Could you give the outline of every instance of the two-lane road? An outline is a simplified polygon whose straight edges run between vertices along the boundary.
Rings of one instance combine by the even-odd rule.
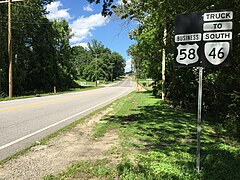
[[[31,98],[27,99],[0,102],[0,160],[1,160],[14,153],[26,147],[59,129],[73,122],[95,110],[100,108],[129,93],[135,88],[130,78],[128,78],[123,81],[115,85],[99,89],[87,91],[64,94],[51,96]]]

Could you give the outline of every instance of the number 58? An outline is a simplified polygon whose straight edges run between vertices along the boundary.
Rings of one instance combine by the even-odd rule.
[[[195,59],[195,55],[196,57],[195,53],[195,49],[191,48],[192,49],[180,49],[180,55],[179,53],[180,57],[181,55],[180,60],[183,60],[187,58],[191,60]]]

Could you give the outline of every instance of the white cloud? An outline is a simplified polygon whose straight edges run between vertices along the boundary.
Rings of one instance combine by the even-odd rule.
[[[90,49],[88,47],[88,43],[78,43],[73,45],[72,44],[72,48],[74,46],[81,46],[85,49]]]
[[[58,19],[63,19],[68,20],[72,18],[69,13],[68,14],[69,9],[58,9],[62,6],[63,6],[61,2],[59,1],[55,1],[57,2],[53,2],[49,4],[46,6],[47,10],[49,13],[47,16],[47,17],[49,20]]]
[[[132,58],[129,58],[126,62],[125,72],[127,72],[131,71],[131,63],[132,65],[131,61],[132,63]]]
[[[88,5],[83,7],[83,10],[89,12],[93,12],[93,9],[89,3]]]
[[[79,43],[84,40],[87,39],[87,38],[92,36],[92,32],[91,34],[90,29],[82,29],[72,28],[73,37],[70,39],[70,43],[73,44]]]
[[[71,25],[72,28],[77,28],[81,27],[81,29],[85,28],[87,29],[91,29],[97,27],[103,26],[107,24],[109,22],[109,18],[108,17],[104,17],[100,14],[96,14],[92,15],[88,17],[81,16],[81,17],[74,21]]]
[[[105,26],[109,21],[109,19],[108,17],[104,17],[100,14],[95,14],[88,17],[85,17],[83,16],[72,22],[74,23],[70,24],[70,28],[71,28],[74,35],[72,39],[70,39],[70,43],[73,44],[77,44],[81,42],[89,37],[93,36],[92,35],[91,31],[95,29],[97,27]]]
[[[103,17],[100,13],[98,14],[94,14],[88,17],[86,17],[82,16],[72,22],[69,26],[72,30],[73,36],[70,40],[70,44],[73,45],[78,44],[90,37],[93,36],[92,32],[95,28],[99,27],[104,26],[110,21],[109,17]],[[49,20],[58,19],[63,19],[67,20],[72,19],[72,18],[69,12],[68,13],[69,9],[61,9],[59,8],[63,6],[60,1],[56,1],[51,3],[46,6],[47,10],[50,13],[46,16]],[[84,10],[88,11],[92,11],[93,10],[89,4],[88,6],[84,7]]]

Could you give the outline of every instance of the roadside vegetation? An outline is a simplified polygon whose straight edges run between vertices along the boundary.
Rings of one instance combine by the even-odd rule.
[[[112,51],[100,42],[93,40],[87,44],[86,48],[79,46],[70,47],[70,40],[73,36],[72,31],[67,21],[58,19],[50,20],[47,17],[48,12],[46,6],[50,4],[53,0],[42,0],[40,1],[32,0],[18,2],[17,4],[14,3],[11,9],[12,27],[12,58],[13,96],[20,96],[32,94],[48,93],[53,91],[53,87],[56,86],[58,91],[65,91],[74,88],[80,87],[75,81],[79,79],[84,79],[93,83],[96,79],[102,81],[112,81],[124,74],[125,60],[119,53]],[[8,27],[7,20],[8,12],[7,3],[3,3],[0,7],[0,19],[4,19],[0,23],[0,36],[1,40],[0,47],[1,51],[0,58],[0,97],[4,97],[8,96],[9,74],[8,45]]]
[[[166,62],[166,69],[165,73],[166,79],[164,83],[165,93],[165,97],[173,106],[182,108],[192,110],[197,106],[198,73],[197,68],[173,68],[174,54],[174,42],[175,32],[174,21],[177,14],[187,14],[195,12],[208,12],[233,11],[232,45],[231,67],[208,67],[204,68],[203,85],[203,106],[204,114],[211,117],[210,122],[223,124],[229,135],[240,139],[240,80],[239,76],[240,70],[240,62],[239,58],[240,50],[240,38],[239,34],[240,24],[240,0],[221,0],[209,1],[205,0],[200,3],[194,0],[188,0],[184,1],[174,0],[169,1],[165,0],[125,0],[118,4],[113,1],[97,0],[86,0],[90,3],[103,3],[102,14],[106,16],[116,13],[120,18],[130,21],[137,22],[137,26],[129,32],[129,37],[137,42],[130,46],[128,50],[129,55],[131,55],[133,71],[138,79],[152,78],[156,83],[156,92],[162,89],[162,62]],[[166,31],[166,37],[164,34]]]
[[[199,5],[199,2],[194,0],[181,1],[175,0],[168,1],[160,0],[136,1],[126,1],[114,8],[110,8],[114,3],[110,4],[108,10],[106,7],[103,11],[111,10],[123,19],[126,19],[138,22],[138,26],[129,33],[130,38],[137,42],[129,47],[128,52],[132,59],[133,70],[138,79],[152,78],[156,83],[155,90],[158,95],[157,91],[162,89],[162,62],[166,61],[166,69],[165,74],[166,78],[164,86],[165,90],[165,97],[172,106],[194,111],[197,104],[198,72],[196,68],[173,68],[174,54],[174,41],[175,33],[174,20],[177,14],[186,14],[194,12],[219,12],[220,10],[233,11],[233,46],[231,60],[231,67],[216,67],[212,68],[208,67],[204,68],[203,85],[203,105],[204,115],[213,117],[209,121],[221,124],[225,127],[229,135],[240,139],[240,77],[239,79],[240,67],[239,55],[240,53],[240,38],[239,34],[240,24],[240,1],[236,0],[226,1],[228,0],[202,1]],[[165,29],[168,34],[164,37]],[[165,45],[163,39],[167,40]],[[99,2],[95,0],[93,2]]]
[[[44,177],[45,180],[56,179],[86,179],[90,178],[101,179],[159,179],[229,179],[240,179],[240,145],[238,141],[227,136],[226,131],[219,123],[212,123],[205,119],[202,126],[201,141],[201,171],[199,175],[195,169],[196,149],[196,121],[195,114],[172,108],[164,102],[154,97],[150,91],[146,92],[134,92],[114,103],[112,112],[96,124],[92,134],[95,139],[101,138],[107,132],[114,129],[118,132],[120,141],[119,145],[112,147],[107,153],[109,158],[95,161],[80,161],[75,163],[64,171],[57,175],[51,175]]]

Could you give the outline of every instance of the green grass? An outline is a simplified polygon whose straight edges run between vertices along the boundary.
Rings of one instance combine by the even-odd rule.
[[[107,121],[101,121],[99,122],[94,125],[93,136],[94,138],[98,138],[103,137],[106,132],[112,129],[115,129],[119,127],[119,124],[115,122]]]
[[[188,113],[171,108],[162,101],[154,98],[148,93],[134,93],[129,103],[116,111],[116,120],[122,124],[122,134],[128,139],[133,137],[145,143],[144,153],[139,153],[136,159],[137,163],[133,164],[130,173],[127,167],[127,174],[124,170],[121,177],[124,179],[130,179],[134,176],[134,174],[138,177],[139,172],[143,173],[146,179],[174,179],[240,179],[240,148],[239,143],[230,139],[224,135],[224,129],[219,129],[218,125],[211,124],[205,121],[202,126],[201,139],[201,154],[201,173],[199,176],[196,172],[195,166],[196,150],[196,119],[194,114]],[[127,164],[132,164],[130,160]],[[131,173],[131,178],[127,176]]]
[[[209,180],[230,179],[228,180],[240,179],[240,145],[238,141],[231,139],[225,135],[225,130],[218,125],[210,123],[204,120],[201,133],[201,172],[198,174],[195,167],[196,153],[196,115],[194,114],[174,109],[162,101],[154,97],[148,92],[138,93],[134,92],[129,95],[115,102],[111,114],[104,118],[105,123],[101,125],[96,125],[95,130],[101,132],[98,136],[102,136],[111,128],[118,128],[121,144],[110,149],[107,153],[115,154],[119,157],[117,166],[111,166],[109,161],[94,162],[88,161],[84,162],[80,161],[65,171],[56,176],[49,176],[46,178],[59,179],[76,178],[80,179],[86,177],[98,179],[125,179],[130,180],[135,179],[139,180],[172,179],[181,179],[185,180],[200,179]],[[95,170],[102,173],[94,173],[90,170]]]
[[[112,168],[107,165],[108,164],[108,160],[98,160],[94,162],[88,161],[80,161],[76,163],[71,166],[65,171],[56,176],[52,175],[49,175],[43,178],[45,180],[56,180],[73,179],[97,179],[95,178],[102,179],[114,179],[114,174],[116,174],[116,173]]]

